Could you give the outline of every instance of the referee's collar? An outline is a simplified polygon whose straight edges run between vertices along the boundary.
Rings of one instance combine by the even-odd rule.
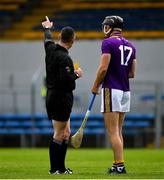
[[[68,53],[68,50],[64,47],[58,44],[56,46],[57,49],[60,49]]]

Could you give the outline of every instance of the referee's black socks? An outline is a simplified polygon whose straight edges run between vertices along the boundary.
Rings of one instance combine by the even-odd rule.
[[[62,171],[64,170],[62,166],[63,166],[62,163],[63,156],[62,153],[62,141],[59,141],[55,139],[54,138],[50,144],[49,149],[50,165],[51,168],[50,171],[54,171],[58,170]]]
[[[63,140],[62,145],[62,165],[63,167],[62,168],[66,169],[65,166],[65,159],[67,151],[68,143],[70,141],[66,140]]]
[[[57,170],[62,171],[64,172],[66,168],[65,167],[65,160],[68,144],[68,140],[59,141],[55,139],[53,139],[49,147],[49,151],[50,163],[51,170],[49,171],[55,171]]]

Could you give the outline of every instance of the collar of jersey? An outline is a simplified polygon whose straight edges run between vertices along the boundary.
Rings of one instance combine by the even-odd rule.
[[[118,38],[121,37],[121,33],[120,32],[117,32],[113,33],[110,37],[114,38]]]

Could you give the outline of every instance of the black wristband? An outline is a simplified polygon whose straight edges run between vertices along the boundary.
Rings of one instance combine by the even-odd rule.
[[[75,72],[74,74],[75,80],[79,78],[79,75]]]

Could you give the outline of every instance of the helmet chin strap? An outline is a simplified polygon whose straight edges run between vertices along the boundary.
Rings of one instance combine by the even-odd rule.
[[[105,36],[110,36],[113,30],[113,28],[109,28],[107,32],[105,29],[105,25],[103,28],[103,33],[104,31]]]

